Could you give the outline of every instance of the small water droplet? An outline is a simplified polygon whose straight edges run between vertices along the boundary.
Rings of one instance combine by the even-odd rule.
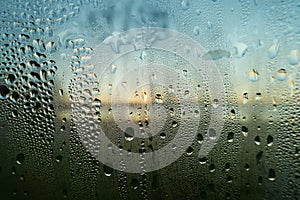
[[[138,188],[139,184],[139,183],[138,179],[133,178],[131,181],[131,186],[134,190]]]
[[[282,68],[283,69],[279,69],[277,72],[277,75],[276,76],[279,81],[283,81],[286,80],[287,75],[287,71],[286,70]]]
[[[248,102],[248,94],[249,93],[245,92],[243,94],[243,104],[247,104]]]
[[[213,108],[217,108],[219,105],[219,100],[218,99],[214,99],[212,104]]]
[[[134,138],[134,129],[131,127],[127,127],[124,133],[125,135],[125,140],[128,141],[132,141]]]
[[[163,131],[161,134],[160,132],[160,137],[161,139],[165,139],[166,137],[166,135]]]
[[[156,95],[155,93],[155,102],[159,104],[162,104],[163,103],[163,99],[161,94],[157,93]]]
[[[261,93],[256,93],[255,101],[256,99],[256,101],[260,101],[262,97],[260,96],[262,96]]]
[[[63,96],[63,89],[60,89],[59,91],[59,95],[62,96]]]
[[[56,162],[58,163],[62,161],[63,157],[64,156],[59,155],[55,157]]]
[[[259,136],[256,136],[254,140],[256,145],[260,145],[261,141]]]
[[[279,47],[279,43],[277,39],[275,39],[272,45],[268,50],[268,55],[270,59],[272,59],[276,57],[278,53]]]
[[[200,134],[197,134],[197,140],[199,144],[202,144],[203,143],[203,139],[204,139],[202,134],[198,133]]]
[[[290,53],[289,57],[288,55],[289,59],[289,64],[293,65],[297,65],[299,61],[299,56],[300,54],[298,50],[292,50]]]
[[[276,173],[274,169],[270,168],[272,169],[269,169],[268,178],[270,181],[275,181],[276,177]]]
[[[182,0],[181,5],[182,9],[184,10],[188,10],[190,6],[190,4],[189,0]]]
[[[205,164],[207,162],[207,158],[206,157],[203,157],[199,158],[199,163],[201,164]]]
[[[62,133],[65,129],[65,126],[63,126],[65,125],[61,126],[60,131],[62,131]]]
[[[26,156],[22,153],[21,153],[17,155],[16,159],[16,163],[20,165],[24,163],[25,157]]]
[[[259,74],[255,69],[251,69],[249,73],[249,77],[250,81],[255,82],[257,82],[259,79]]]
[[[113,171],[113,169],[112,168],[108,166],[103,164],[103,169],[105,176],[109,176],[108,177],[112,175]]]
[[[198,36],[200,32],[199,27],[200,26],[195,26],[193,30],[194,35],[197,36]]]
[[[229,142],[233,142],[234,134],[233,132],[229,132],[227,136],[227,141]]]
[[[242,126],[242,132],[245,137],[249,136],[248,135],[248,128],[246,126]]]
[[[217,136],[216,131],[216,130],[212,128],[211,128],[208,130],[208,134],[209,138],[215,140],[216,138],[216,134]]]
[[[114,73],[116,72],[117,68],[118,67],[114,64],[112,64],[111,67],[111,72]]]
[[[194,149],[190,146],[189,146],[187,150],[186,149],[187,155],[191,155],[192,154]]]
[[[246,163],[244,167],[246,171],[249,171],[250,169],[250,167],[248,163]]]
[[[274,138],[273,140],[273,137],[270,135],[268,135],[267,138],[267,146],[272,146]]]
[[[178,125],[177,121],[172,121],[172,127],[174,128],[178,126]]]
[[[124,81],[120,84],[125,88],[127,87],[127,83],[128,82]]]
[[[214,164],[210,164],[209,169],[209,170],[211,173],[215,171],[216,169],[215,165]]]
[[[256,162],[257,164],[260,163],[261,160],[263,156],[263,151],[261,151],[257,153],[256,156]]]
[[[225,171],[229,171],[230,169],[230,165],[231,164],[227,163],[225,165]]]
[[[207,24],[207,28],[210,29],[214,26],[213,25],[211,21],[208,21]]]

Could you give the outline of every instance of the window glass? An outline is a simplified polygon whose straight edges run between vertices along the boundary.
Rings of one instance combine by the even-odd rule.
[[[296,0],[283,1],[263,0],[175,0],[121,0],[43,0],[39,1],[3,0],[0,5],[0,199],[70,199],[75,200],[124,199],[298,199],[300,194],[299,74],[300,64],[300,28],[299,23],[300,3]]]

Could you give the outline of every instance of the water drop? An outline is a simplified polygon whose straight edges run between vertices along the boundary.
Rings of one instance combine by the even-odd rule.
[[[242,43],[236,43],[232,46],[234,46],[235,54],[236,57],[239,58],[243,57],[245,55],[248,48],[248,46],[246,44]]]
[[[9,89],[4,85],[0,85],[0,100],[3,99],[1,100],[6,99],[7,99],[9,95]]]
[[[227,163],[225,165],[225,171],[229,171],[230,169],[230,165],[231,164]]]
[[[279,48],[279,44],[278,40],[274,40],[273,44],[272,45],[268,50],[268,55],[270,59],[272,59],[276,57],[278,53]]]
[[[172,127],[174,128],[178,126],[178,125],[177,121],[172,121]]]
[[[297,65],[299,61],[298,57],[299,59],[299,51],[297,50],[293,50],[290,52],[289,59],[289,64],[293,65]]]
[[[261,151],[257,153],[256,156],[256,162],[257,164],[260,163],[261,160],[263,156],[263,151]]]
[[[261,93],[256,93],[255,101],[256,100],[258,101],[261,100]]]
[[[112,64],[111,67],[111,73],[115,73],[117,69],[117,66],[114,64]]]
[[[212,23],[213,22],[209,21],[207,23],[207,28],[210,29],[213,27]]]
[[[103,169],[105,176],[109,176],[108,177],[112,175],[113,171],[113,169],[112,168],[107,166],[108,165],[103,165]]]
[[[212,104],[213,108],[217,108],[219,105],[219,100],[218,99],[214,99]]]
[[[55,157],[56,162],[58,163],[62,161],[63,157],[64,156],[59,155]]]
[[[63,96],[63,89],[59,89],[59,95],[62,96]]]
[[[279,69],[277,72],[277,78],[279,81],[283,81],[286,80],[287,75],[287,71],[286,70],[282,68],[283,69]]]
[[[202,134],[198,133],[200,134],[197,134],[197,140],[199,144],[202,144],[203,140],[204,139]]]
[[[192,154],[194,149],[190,146],[189,146],[187,150],[186,149],[187,155],[191,155]]]
[[[148,54],[144,51],[142,51],[140,55],[140,59],[143,61],[145,61],[145,59],[147,55]]]
[[[139,183],[138,179],[133,178],[131,181],[131,186],[133,189],[137,189],[139,185]]]
[[[128,141],[132,141],[134,138],[134,129],[131,127],[127,127],[124,133],[125,135],[125,140]]]
[[[199,158],[199,163],[201,164],[205,164],[207,162],[207,158],[206,157],[203,157]]]
[[[209,169],[209,170],[211,173],[215,171],[216,169],[215,165],[214,164],[210,164]]]
[[[245,92],[243,94],[243,104],[247,104],[248,102],[248,94],[249,93]]]
[[[157,93],[156,95],[155,93],[155,102],[159,104],[162,104],[163,103],[163,99],[161,94]]]
[[[62,132],[67,128],[64,126],[65,125],[61,126],[60,131],[62,131]]]
[[[16,79],[15,75],[13,74],[8,74],[5,80],[5,83],[8,85],[13,85],[15,83]]]
[[[271,168],[270,170],[269,168],[268,179],[271,181],[275,181],[276,175],[275,170]]]
[[[294,90],[295,86],[295,82],[294,81],[291,77],[289,77],[289,81],[288,82],[289,88],[290,90]]]
[[[248,128],[246,126],[242,126],[242,132],[245,137],[249,136],[248,135]]]
[[[246,163],[244,167],[246,171],[249,171],[250,169],[250,167],[248,163]]]
[[[274,138],[273,140],[273,137],[270,135],[268,135],[267,138],[267,146],[272,146]]]
[[[161,139],[165,139],[166,137],[166,135],[163,131],[161,134],[160,132],[160,137]]]
[[[195,26],[193,30],[195,36],[198,36],[200,32],[200,31],[198,26]]]
[[[216,134],[217,136],[216,131],[216,130],[212,128],[211,127],[208,131],[208,134],[209,138],[214,140],[215,138],[216,140]]]
[[[234,134],[233,132],[229,132],[227,136],[227,141],[229,142],[233,142]]]
[[[182,0],[181,5],[182,9],[184,10],[188,10],[190,6],[190,4],[189,0]]]
[[[24,163],[25,157],[25,155],[21,153],[17,155],[16,159],[16,163],[20,165]]]
[[[256,145],[260,145],[261,141],[259,136],[256,136],[254,140]]]
[[[56,47],[55,43],[50,41],[50,43],[49,41],[46,45],[46,53],[51,54],[55,52],[56,51]]]
[[[232,54],[228,51],[220,49],[216,49],[218,50],[213,50],[209,51],[203,55],[203,59],[208,60],[218,60],[224,58],[229,58],[231,55]]]
[[[249,73],[249,79],[253,82],[255,82],[259,80],[259,74],[255,69],[251,69]]]

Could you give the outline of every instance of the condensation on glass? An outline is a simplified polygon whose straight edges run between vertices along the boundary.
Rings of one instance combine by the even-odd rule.
[[[0,53],[0,199],[70,199],[74,200],[113,199],[298,199],[300,195],[300,157],[299,110],[300,28],[300,3],[296,0],[283,1],[259,0],[222,1],[218,0],[180,0],[176,1],[150,0],[124,0],[120,1],[100,0],[76,0],[72,1],[52,0],[34,1],[0,1]],[[207,51],[206,57],[214,61],[223,79],[224,99],[211,99],[210,90],[205,79],[194,77],[193,87],[198,93],[197,109],[193,114],[200,119],[196,134],[192,135],[193,142],[179,159],[166,167],[152,172],[142,173],[127,173],[121,170],[116,170],[98,161],[82,142],[74,122],[77,117],[91,117],[85,112],[74,114],[72,102],[84,101],[94,93],[101,94],[92,99],[97,120],[113,144],[117,145],[120,150],[134,152],[153,152],[168,144],[175,136],[181,121],[182,111],[176,98],[171,95],[174,85],[153,89],[140,87],[131,97],[151,101],[164,107],[167,113],[162,125],[157,134],[146,138],[137,138],[133,129],[129,127],[124,132],[117,126],[112,115],[111,103],[105,99],[113,85],[114,75],[109,75],[103,82],[106,88],[103,95],[96,83],[93,90],[85,90],[83,86],[96,77],[92,70],[82,66],[93,54],[94,49],[108,38],[129,30],[143,27],[157,27],[175,30],[195,40]],[[174,55],[165,51],[154,51],[149,50],[132,52],[131,56],[123,55],[111,63],[111,74],[127,59],[146,60],[150,57],[163,63],[175,65],[183,77],[191,73],[185,60],[173,61]],[[210,112],[222,101],[227,103],[224,109],[224,126],[221,134],[213,148],[206,157],[199,157],[198,153],[206,137],[216,137],[216,131],[209,128]],[[129,114],[141,128],[151,125],[151,119],[148,115],[148,106],[135,99]],[[94,125],[86,120],[83,128],[93,130]],[[121,83],[124,88],[128,84],[126,80]],[[184,91],[184,95],[190,95],[190,91]],[[119,41],[112,45],[123,45]],[[98,139],[96,134],[91,139]]]

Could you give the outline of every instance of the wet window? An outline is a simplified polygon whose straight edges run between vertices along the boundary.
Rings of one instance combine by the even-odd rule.
[[[0,193],[0,199],[56,200],[143,199],[298,199],[300,195],[300,128],[299,124],[300,108],[300,29],[299,22],[300,4],[297,0],[283,1],[261,0],[175,0],[71,0],[67,1],[55,0],[48,1],[2,0],[0,4]]]

